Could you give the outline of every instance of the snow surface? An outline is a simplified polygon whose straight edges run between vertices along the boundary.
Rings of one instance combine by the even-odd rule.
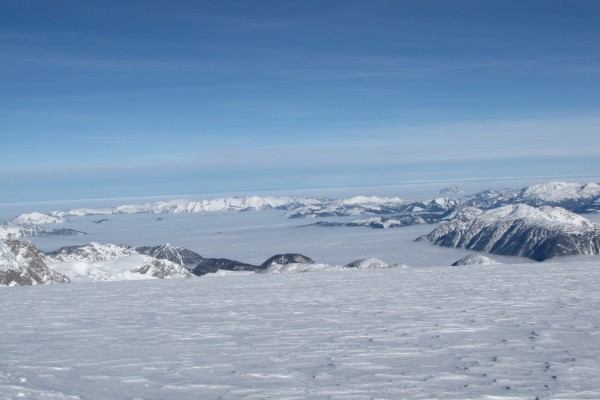
[[[5,288],[0,290],[2,333],[0,337],[0,399],[194,399],[543,399],[600,399],[600,297],[596,294],[600,281],[600,267],[591,263],[555,264],[535,264],[453,268],[447,267],[317,272],[310,274],[266,274],[177,280]]]

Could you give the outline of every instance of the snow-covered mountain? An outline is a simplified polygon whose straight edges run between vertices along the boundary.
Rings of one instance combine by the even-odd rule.
[[[53,262],[49,263],[49,267],[69,277],[73,282],[90,281],[112,281],[146,279],[157,279],[188,278],[193,277],[193,274],[185,268],[173,262],[164,259],[160,259],[140,254],[135,253],[113,258],[108,257],[104,260],[88,261],[84,259]],[[95,255],[89,255],[90,260],[96,259]]]
[[[284,265],[293,263],[300,264],[312,264],[316,263],[309,257],[305,256],[301,254],[293,253],[287,253],[285,254],[278,254],[271,257],[264,262],[259,266],[259,269],[267,269],[275,264]]]
[[[600,212],[600,184],[596,183],[589,183],[582,185],[580,183],[566,182],[549,182],[542,184],[538,184],[519,189],[485,190],[475,194],[466,203],[467,205],[483,209],[489,209],[511,204],[527,204],[533,206],[540,206],[544,205],[557,206],[579,213]]]
[[[134,248],[122,245],[91,243],[86,245],[65,247],[45,254],[37,250],[31,242],[22,240],[8,239],[0,242],[0,285],[28,285],[52,283],[65,283],[73,281],[105,281],[158,278],[185,278],[193,276],[190,271],[178,264],[165,259],[159,259],[138,253]]]
[[[78,230],[61,228],[47,229],[31,224],[20,225],[12,223],[0,223],[0,240],[5,239],[15,239],[29,237],[59,236],[73,236],[84,235],[85,233]]]
[[[524,256],[540,261],[557,256],[587,254],[598,254],[600,250],[600,226],[578,215],[559,207],[544,206],[537,208],[523,204],[500,207],[486,211],[473,208],[466,208],[457,213],[453,219],[443,222],[432,232],[417,239],[430,241],[441,246],[458,247],[504,255]]]
[[[93,215],[134,214],[152,214],[185,213],[224,211],[249,211],[272,210],[287,210],[307,205],[318,204],[323,199],[306,197],[267,197],[250,196],[246,197],[235,197],[196,201],[180,199],[150,203],[123,205],[109,208],[80,208],[56,211],[52,211],[46,215],[57,218],[74,217]]]
[[[499,264],[498,262],[488,257],[483,256],[479,254],[470,254],[451,264],[451,266],[456,266],[479,265],[492,265]]]
[[[344,268],[369,269],[376,269],[389,268],[390,266],[386,263],[374,257],[369,257],[371,258],[366,258],[357,260],[350,263],[344,266]]]
[[[408,214],[386,217],[374,217],[366,219],[356,220],[343,224],[347,226],[366,226],[377,229],[387,229],[415,225],[436,223],[442,220],[446,214],[432,213],[417,213],[413,214]]]
[[[397,197],[391,198],[368,197],[361,196],[350,199],[344,200],[331,200],[305,206],[292,210],[284,215],[288,218],[307,218],[360,215],[377,214],[394,214],[420,212],[445,212],[458,206],[461,202],[455,199],[444,197],[440,197],[423,201],[409,201],[403,200]]]
[[[57,223],[61,223],[65,222],[65,219],[60,217],[50,215],[37,212],[30,212],[32,213],[22,214],[15,218],[11,222],[19,225],[30,224],[35,225]]]
[[[289,273],[298,273],[324,271],[340,271],[358,269],[381,269],[395,267],[407,267],[402,264],[398,264],[391,266],[376,258],[371,257],[357,260],[342,266],[329,264],[309,262],[291,262],[283,264],[279,264],[275,262],[272,263],[265,269],[259,272],[270,274]]]
[[[64,275],[49,268],[43,254],[39,252],[31,242],[27,241],[9,239],[4,241],[0,240],[0,285],[17,286],[56,283],[65,283],[70,282],[69,278]]]
[[[456,186],[450,186],[452,187],[447,187],[440,190],[439,194],[443,196],[456,195],[460,195],[465,193],[465,191],[463,188]]]
[[[319,263],[293,263],[281,264],[273,263],[266,269],[258,272],[269,274],[294,273],[300,273],[322,271],[339,271],[343,270],[343,267],[329,264]]]
[[[52,251],[46,253],[47,259],[52,262],[79,261],[91,262],[108,261],[127,256],[137,254],[134,248],[125,245],[103,244],[95,242],[88,243],[90,244],[75,246],[68,246]]]
[[[193,251],[167,243],[159,246],[143,246],[135,247],[135,252],[153,257],[159,259],[165,259],[192,270],[197,264],[203,260],[203,257]]]

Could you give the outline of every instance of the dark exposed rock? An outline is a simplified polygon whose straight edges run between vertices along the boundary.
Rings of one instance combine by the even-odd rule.
[[[236,271],[256,271],[259,267],[253,265],[224,258],[203,258],[196,266],[196,267],[191,270],[194,275],[201,276],[210,273],[214,273],[219,270]]]

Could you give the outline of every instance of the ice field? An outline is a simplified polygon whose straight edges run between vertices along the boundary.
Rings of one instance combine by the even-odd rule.
[[[423,268],[208,277],[184,280],[100,283],[1,288],[0,399],[432,399],[600,399],[600,295],[600,269],[596,263],[543,263],[537,264]]]

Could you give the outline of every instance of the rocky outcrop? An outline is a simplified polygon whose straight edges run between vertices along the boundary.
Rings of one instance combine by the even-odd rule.
[[[192,273],[197,276],[201,276],[210,273],[214,273],[220,270],[231,271],[255,271],[259,268],[255,265],[249,264],[237,261],[224,258],[204,258],[192,269]]]
[[[0,241],[0,285],[18,286],[57,283],[66,283],[70,282],[69,278],[64,275],[52,270],[48,268],[44,255],[29,241],[15,240],[10,240]]]

